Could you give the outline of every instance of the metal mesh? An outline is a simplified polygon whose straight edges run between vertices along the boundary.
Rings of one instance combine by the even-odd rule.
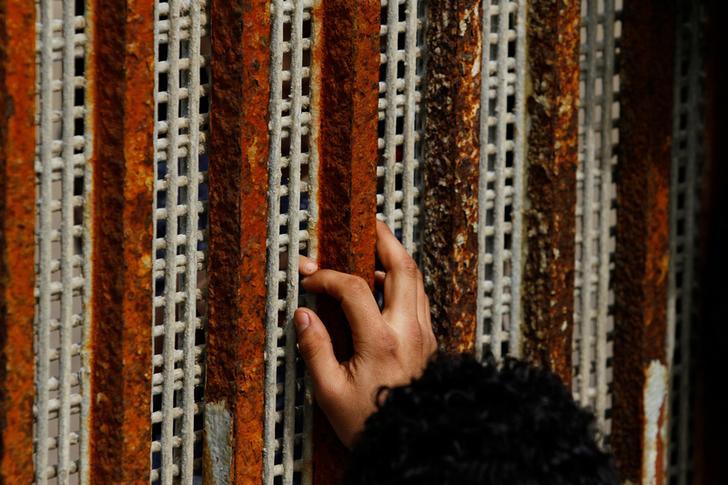
[[[382,0],[380,36],[381,40],[378,115],[378,138],[379,156],[377,168],[377,207],[378,217],[386,221],[410,253],[416,255],[417,247],[421,239],[422,175],[420,171],[422,128],[420,101],[424,66],[422,53],[424,14],[424,0]]]
[[[615,147],[618,142],[618,132],[614,124],[620,115],[617,97],[620,83],[615,60],[619,53],[617,43],[621,30],[619,15],[622,0],[585,0],[582,4],[580,60],[579,155],[577,174],[575,289],[573,359],[573,387],[575,399],[595,412],[599,429],[607,437],[611,427],[610,420],[612,371],[611,367],[614,296],[610,277],[613,266],[614,238],[616,219],[615,201],[616,195],[613,174],[617,161]]]
[[[205,145],[208,126],[208,102],[209,82],[206,61],[209,51],[205,1],[170,0],[156,2],[155,55],[156,88],[154,244],[154,287],[151,463],[150,482],[170,484],[181,479],[183,483],[192,483],[194,477],[200,475],[204,350],[204,332],[206,316],[205,294],[207,283],[205,264],[207,245],[207,159]]]
[[[88,361],[84,349],[89,327],[85,307],[88,279],[88,237],[85,219],[90,174],[85,164],[90,153],[87,141],[84,67],[86,48],[84,2],[43,0],[36,3],[39,20],[37,46],[38,78],[39,82],[37,122],[36,182],[37,192],[36,252],[35,375],[36,394],[34,403],[35,483],[78,483],[86,462],[86,419],[88,412]]]
[[[671,263],[669,278],[668,335],[668,353],[671,357],[671,376],[669,444],[667,461],[670,484],[681,485],[692,483],[692,456],[691,429],[692,424],[691,395],[691,378],[692,325],[696,318],[694,300],[697,279],[695,274],[698,249],[697,243],[700,190],[704,154],[703,149],[703,100],[704,78],[702,53],[703,45],[704,12],[701,2],[683,0],[679,3],[678,12],[674,90],[673,138],[670,227]]]
[[[310,387],[304,377],[303,363],[297,355],[293,315],[299,304],[298,264],[299,254],[315,257],[316,247],[310,231],[316,220],[315,196],[317,156],[312,134],[311,107],[312,44],[314,36],[313,0],[282,1],[275,0],[272,9],[270,130],[271,142],[269,164],[269,203],[267,289],[265,413],[264,448],[264,484],[310,483],[311,443],[311,402]]]
[[[483,4],[482,29],[480,136],[480,175],[478,191],[479,216],[478,225],[478,293],[476,354],[480,357],[490,350],[496,358],[509,354],[519,355],[519,307],[521,239],[521,218],[524,133],[525,29],[525,1],[485,0]]]

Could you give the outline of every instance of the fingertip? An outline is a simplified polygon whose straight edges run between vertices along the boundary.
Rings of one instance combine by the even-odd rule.
[[[299,270],[302,274],[306,275],[310,275],[314,273],[318,270],[318,264],[312,259],[302,255],[299,258]]]
[[[308,311],[302,308],[298,308],[294,314],[294,324],[297,334],[300,334],[310,327],[312,319]]]

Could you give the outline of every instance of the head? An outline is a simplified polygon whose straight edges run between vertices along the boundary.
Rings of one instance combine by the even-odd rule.
[[[344,484],[473,484],[546,485],[555,484],[614,485],[618,483],[611,458],[597,446],[594,417],[575,403],[568,391],[554,374],[508,358],[498,367],[490,357],[483,365],[471,357],[441,355],[431,361],[421,378],[406,386],[388,390],[379,410],[370,417],[352,452],[352,460]]]

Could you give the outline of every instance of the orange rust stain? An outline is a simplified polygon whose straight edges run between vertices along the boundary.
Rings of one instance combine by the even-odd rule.
[[[91,401],[89,451],[90,481],[96,483],[148,483],[151,434],[150,408],[152,361],[151,321],[152,317],[152,227],[154,151],[153,140],[154,118],[154,0],[97,0],[89,6],[93,40],[88,71],[88,97],[92,112],[94,143],[91,164],[93,168],[92,225],[93,240],[91,360]],[[102,14],[102,9],[124,13],[124,18]]]
[[[314,76],[314,113],[320,124],[316,140],[319,152],[319,220],[317,229],[320,266],[360,275],[373,284],[375,240],[378,83],[379,79],[379,1],[329,0],[315,9],[314,18],[318,19],[321,30],[316,34],[313,58],[314,72],[320,65],[320,78]],[[318,408],[314,418],[313,482],[317,484],[339,483],[348,454]],[[329,327],[337,354],[342,359],[351,354],[350,336],[342,314],[334,302],[323,298],[319,300],[320,314]]]
[[[209,315],[207,334],[206,402],[224,403],[233,420],[233,456],[230,473],[231,483],[253,483],[262,479],[264,401],[264,367],[266,292],[265,276],[268,199],[268,125],[270,37],[270,0],[214,0],[211,5],[212,41],[211,73],[213,78],[210,126],[210,192]],[[207,482],[212,479],[210,450],[205,449],[204,472]]]
[[[432,318],[441,348],[457,352],[473,352],[476,332],[478,242],[477,235],[478,212],[477,191],[479,180],[479,128],[481,37],[480,2],[475,0],[445,0],[429,4],[427,20],[428,80],[425,95],[425,151],[427,158],[424,168],[425,187],[424,204],[426,215],[424,233],[423,260],[427,291],[430,298]]]
[[[643,369],[653,360],[666,364],[667,312],[667,272],[669,260],[669,198],[672,126],[674,19],[673,5],[655,0],[641,2],[626,2],[622,14],[621,102],[620,131],[620,157],[618,167],[617,202],[617,225],[614,279],[615,294],[614,369],[612,420],[613,424],[611,441],[621,478],[625,480],[639,481],[642,470],[659,465],[643,463],[645,456],[640,438],[645,421],[642,391],[645,379]]]
[[[529,47],[528,65],[532,88],[527,103],[530,128],[528,137],[527,196],[530,206],[525,215],[527,253],[524,266],[523,309],[524,355],[533,362],[549,368],[559,375],[568,387],[571,383],[571,359],[575,250],[575,222],[578,113],[577,104],[579,93],[579,62],[578,58],[580,15],[579,3],[559,0],[529,2],[529,21],[527,34]]]
[[[34,275],[35,175],[34,170],[35,146],[35,8],[32,2],[17,0],[0,0],[0,483],[30,483],[33,479],[33,416],[32,412],[34,368],[33,340],[34,292]]]

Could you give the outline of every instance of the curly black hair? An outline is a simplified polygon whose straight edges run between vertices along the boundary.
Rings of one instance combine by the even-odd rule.
[[[595,421],[591,414],[577,405],[558,377],[547,371],[514,359],[506,359],[499,367],[490,355],[482,365],[472,357],[439,355],[432,360],[421,377],[408,385],[388,390],[379,410],[368,419],[363,432],[354,447],[344,484],[412,484],[553,485],[560,484],[617,485],[618,481],[612,458],[597,446]]]

